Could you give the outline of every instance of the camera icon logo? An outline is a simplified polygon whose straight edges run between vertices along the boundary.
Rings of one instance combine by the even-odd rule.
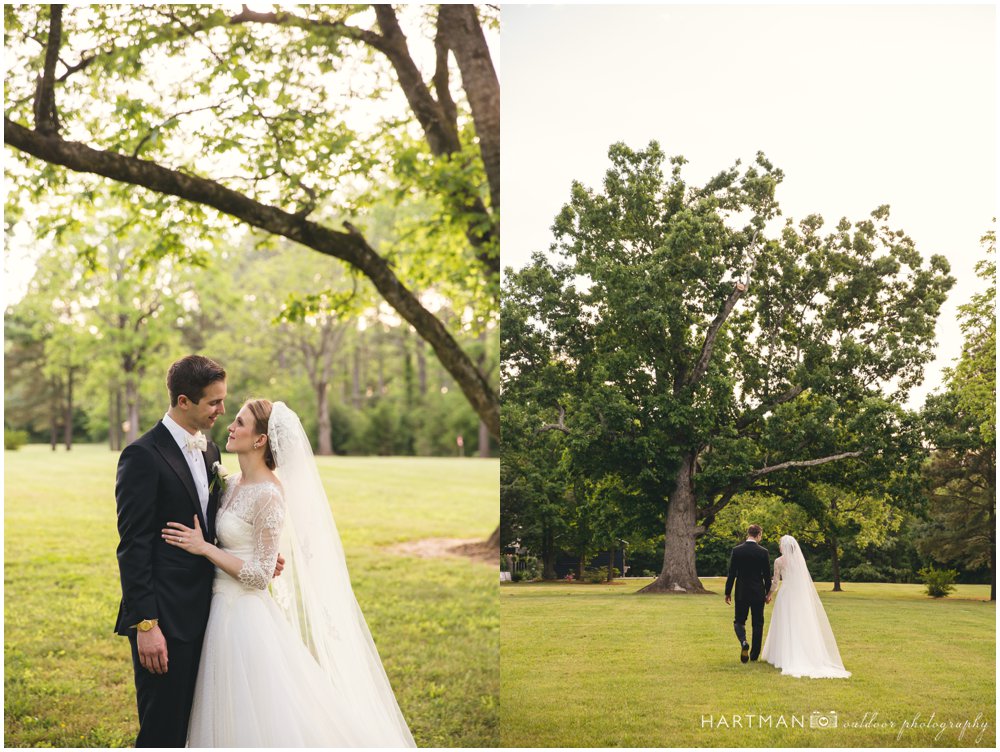
[[[837,728],[838,724],[837,711],[831,711],[828,713],[822,713],[819,711],[813,711],[810,716],[809,721],[810,728],[818,728],[822,729]]]

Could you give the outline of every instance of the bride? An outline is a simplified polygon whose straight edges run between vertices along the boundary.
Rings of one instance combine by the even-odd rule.
[[[846,678],[851,675],[844,667],[829,621],[815,588],[803,555],[795,538],[790,535],[783,535],[779,544],[781,555],[775,560],[771,591],[772,596],[781,584],[772,615],[769,629],[761,655],[762,659],[781,669],[783,674],[799,677],[826,678]]]
[[[242,472],[228,477],[217,517],[218,547],[203,539],[196,517],[194,529],[172,522],[162,531],[166,542],[208,559],[216,565],[212,602],[194,694],[188,737],[190,747],[389,747],[416,746],[398,706],[350,584],[344,554],[307,437],[296,414],[280,401],[248,400],[229,427],[226,449],[237,454]],[[282,576],[270,582],[279,548],[287,557]]]

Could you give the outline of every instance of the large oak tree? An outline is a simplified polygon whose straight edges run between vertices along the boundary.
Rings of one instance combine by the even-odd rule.
[[[537,428],[562,433],[578,471],[596,479],[613,473],[632,480],[641,501],[660,510],[665,538],[664,567],[647,592],[704,592],[695,568],[695,542],[718,512],[744,491],[769,489],[783,475],[812,473],[828,463],[879,457],[902,429],[892,403],[900,404],[931,358],[936,316],[952,282],[944,257],[923,258],[905,234],[889,227],[887,206],[854,223],[844,219],[826,233],[818,214],[773,230],[780,212],[775,192],[783,174],[760,153],[750,166],[734,165],[700,186],[689,185],[682,176],[683,158],[672,158],[670,174],[664,174],[665,153],[654,143],[638,152],[618,143],[609,150],[611,165],[599,190],[574,182],[570,199],[555,220],[552,252],[538,255],[505,283],[502,340],[505,374],[504,397],[525,393],[511,383],[542,368],[546,378],[524,377],[538,386],[526,396],[544,407],[535,418]]]

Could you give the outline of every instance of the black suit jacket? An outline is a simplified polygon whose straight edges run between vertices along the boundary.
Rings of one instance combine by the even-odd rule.
[[[725,591],[726,597],[731,595],[735,579],[736,590],[735,597],[737,601],[757,599],[763,600],[771,586],[771,578],[769,556],[767,549],[753,541],[746,541],[732,549]]]
[[[117,549],[122,595],[115,631],[126,636],[134,632],[131,627],[144,619],[158,618],[161,630],[167,637],[183,641],[201,641],[207,621],[215,566],[208,560],[163,542],[161,531],[169,520],[193,527],[193,516],[197,513],[206,540],[215,541],[214,529],[219,493],[218,485],[210,492],[207,521],[203,515],[192,475],[182,452],[166,427],[159,421],[152,429],[124,449],[119,459],[116,483],[117,520],[120,542]],[[212,464],[220,458],[219,447],[210,442],[204,456],[210,482]]]

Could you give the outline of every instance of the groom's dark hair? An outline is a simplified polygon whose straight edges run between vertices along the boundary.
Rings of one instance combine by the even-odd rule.
[[[762,534],[762,529],[758,524],[753,524],[748,527],[747,536],[749,538],[755,538]]]
[[[197,404],[204,395],[205,389],[211,384],[226,378],[226,373],[223,367],[209,358],[197,355],[189,355],[173,363],[168,371],[166,380],[171,407],[177,406],[179,395],[186,395],[191,402]]]

